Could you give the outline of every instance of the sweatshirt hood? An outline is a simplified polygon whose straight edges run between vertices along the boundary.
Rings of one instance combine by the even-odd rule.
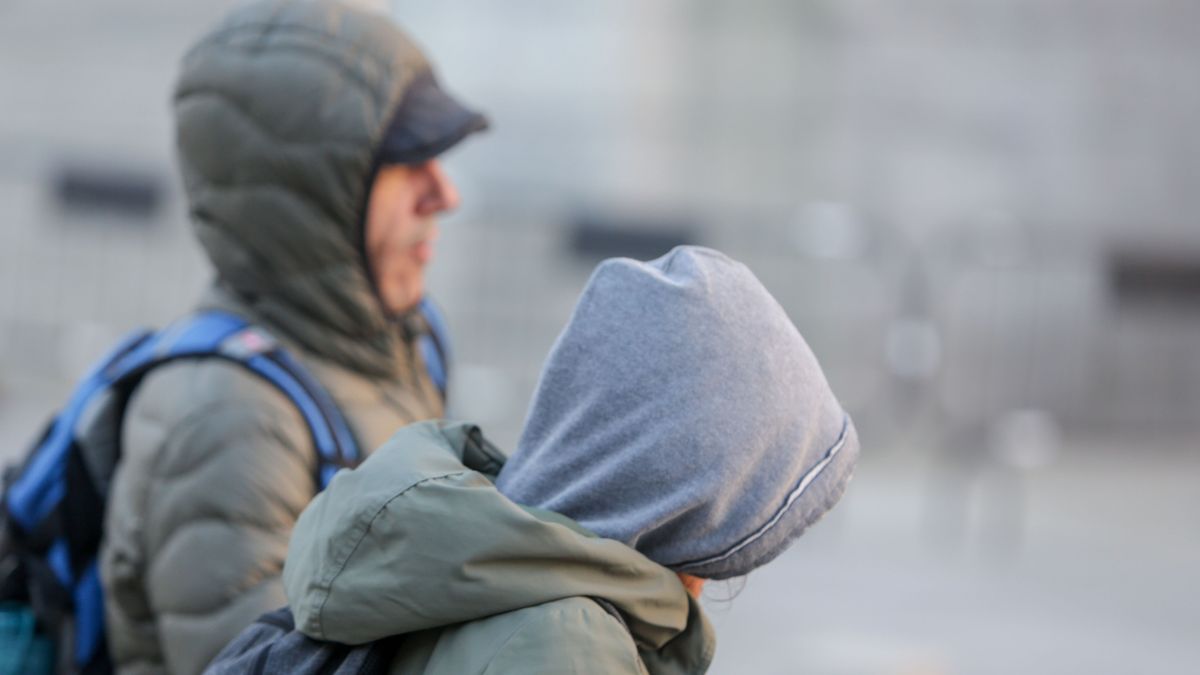
[[[473,425],[425,422],[405,427],[354,471],[342,471],[302,514],[293,532],[282,581],[299,630],[313,638],[357,645],[390,636],[461,623],[569,597],[584,596],[604,599],[620,612],[648,669],[657,675],[704,672],[715,644],[710,624],[675,574],[619,542],[597,537],[568,518],[552,512],[519,506],[498,492],[492,482],[505,458]]]
[[[720,579],[743,575],[774,558],[839,500],[855,464],[859,447],[854,427],[834,395],[817,360],[788,315],[746,266],[712,249],[684,246],[648,263],[618,257],[598,266],[545,364],[518,447],[498,479],[499,489],[515,501],[568,515],[596,534],[621,541],[669,568],[706,578]]]

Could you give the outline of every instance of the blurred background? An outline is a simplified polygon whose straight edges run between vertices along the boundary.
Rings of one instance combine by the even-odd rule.
[[[707,601],[720,637],[714,674],[1194,673],[1200,665],[1200,171],[1199,4],[1182,0],[691,0],[575,2],[544,0],[401,0],[384,4],[426,46],[450,89],[491,115],[494,130],[453,150],[446,162],[464,197],[463,208],[445,221],[430,284],[456,336],[452,414],[480,422],[502,446],[513,447],[542,361],[596,260],[614,253],[653,258],[679,241],[714,246],[747,263],[781,302],[809,341],[861,431],[864,456],[844,503],[777,562],[736,585],[711,584]],[[178,60],[187,46],[234,2],[0,0],[0,459],[17,457],[80,373],[119,335],[140,324],[161,325],[190,307],[211,275],[188,227],[173,157],[169,99]]]

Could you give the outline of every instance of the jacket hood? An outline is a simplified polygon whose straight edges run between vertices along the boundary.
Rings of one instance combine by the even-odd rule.
[[[440,422],[425,422],[405,427],[354,471],[342,471],[302,514],[293,533],[282,581],[299,630],[317,639],[357,645],[388,636],[461,623],[569,597],[586,596],[604,599],[620,612],[651,674],[704,672],[715,644],[710,624],[674,573],[620,543],[592,535],[570,519],[552,512],[518,506],[495,490],[492,480],[503,464],[504,456],[473,426]]]
[[[386,314],[369,279],[361,248],[363,217],[376,154],[388,124],[413,79],[431,70],[418,48],[384,15],[338,3],[267,0],[242,7],[205,35],[185,56],[174,96],[178,155],[196,235],[215,267],[220,284],[235,292],[255,311],[311,351],[356,370],[373,375],[392,376],[400,335]]]
[[[605,261],[596,270],[546,361],[517,450],[497,480],[500,490],[516,501],[566,514],[600,536],[619,540],[670,568],[713,580],[743,575],[775,558],[840,499],[859,454],[855,428],[830,388],[818,362],[790,318],[747,267],[712,249],[684,246],[648,263],[624,258]]]

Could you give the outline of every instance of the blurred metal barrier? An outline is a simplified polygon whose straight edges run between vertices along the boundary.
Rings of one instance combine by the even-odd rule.
[[[928,421],[934,448],[926,525],[936,544],[960,548],[974,538],[989,556],[1011,556],[1020,550],[1027,513],[1025,498],[1027,474],[1053,463],[1061,448],[1064,420],[1077,424],[1087,419],[1084,387],[1102,305],[1095,261],[1078,247],[1057,242],[1012,219],[985,219],[931,243],[930,278],[936,302],[931,310],[943,344],[941,363],[934,384],[932,414]]]

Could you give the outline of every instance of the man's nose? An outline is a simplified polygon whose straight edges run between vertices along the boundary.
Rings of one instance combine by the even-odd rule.
[[[427,216],[450,211],[458,207],[460,202],[460,196],[456,187],[438,160],[434,159],[423,164],[421,168],[426,175],[427,181],[426,193],[420,201],[418,208],[421,214]]]

